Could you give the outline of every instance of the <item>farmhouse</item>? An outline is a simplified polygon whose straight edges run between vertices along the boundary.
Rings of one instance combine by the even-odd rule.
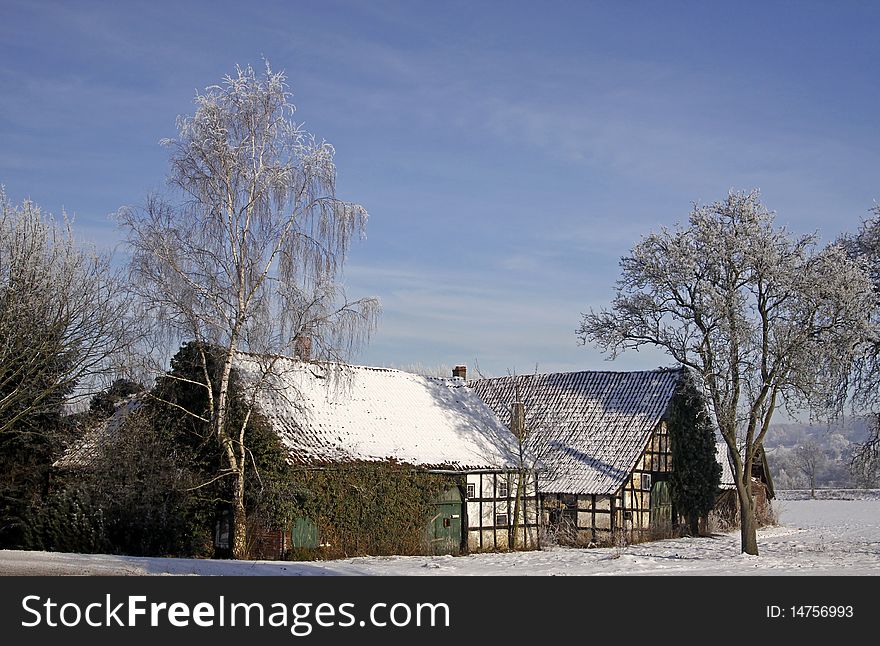
[[[439,497],[427,532],[432,553],[454,553],[538,546],[538,522],[535,475],[525,473],[517,505],[520,464],[516,438],[468,386],[462,377],[440,378],[426,377],[392,369],[309,362],[288,358],[241,354],[236,366],[245,378],[263,380],[256,406],[282,440],[292,467],[304,469],[344,469],[366,464],[393,464],[448,477],[453,484]],[[322,541],[312,519],[300,518],[290,536],[292,547],[310,547]]]
[[[612,543],[621,534],[628,541],[646,540],[668,529],[675,518],[668,481],[672,468],[672,456],[667,416],[671,403],[687,374],[684,369],[659,369],[647,371],[627,372],[588,371],[565,373],[520,375],[471,381],[471,386],[502,420],[513,402],[523,402],[528,446],[539,461],[539,490],[543,519],[561,542],[578,545],[599,545]]]

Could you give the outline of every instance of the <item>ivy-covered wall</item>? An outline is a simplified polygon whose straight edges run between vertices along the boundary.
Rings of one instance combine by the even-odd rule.
[[[430,473],[395,464],[384,463],[357,463],[316,468],[291,469],[290,479],[297,496],[295,515],[311,519],[317,526],[321,546],[317,552],[302,549],[292,552],[292,558],[306,558],[310,556],[339,557],[366,555],[407,555],[423,553],[431,549],[426,543],[425,529],[434,513],[434,504],[441,493],[457,485],[451,476]]]
[[[721,476],[721,467],[716,458],[714,429],[708,414],[704,398],[691,379],[684,379],[680,385],[667,413],[669,434],[671,441],[673,468],[670,482],[673,502],[679,515],[685,519],[691,533],[695,535],[699,532],[698,524],[699,518],[706,518],[715,503]]]

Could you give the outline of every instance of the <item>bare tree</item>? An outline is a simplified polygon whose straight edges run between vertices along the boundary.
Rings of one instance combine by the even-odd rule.
[[[749,193],[731,192],[725,200],[706,206],[694,205],[687,225],[645,236],[621,262],[622,273],[611,309],[584,314],[577,334],[583,343],[593,342],[612,355],[647,345],[660,347],[680,363],[695,370],[702,380],[716,425],[728,447],[740,504],[742,551],[753,555],[758,553],[751,473],[777,405],[810,405],[817,411],[838,411],[845,397],[845,377],[859,348],[870,335],[873,298],[870,279],[861,263],[851,260],[839,244],[817,251],[815,236],[792,237],[785,229],[774,227],[774,216],[761,204],[757,190]]]
[[[249,414],[237,429],[227,425],[230,375],[239,352],[290,354],[338,361],[373,332],[378,312],[376,299],[348,300],[337,281],[352,238],[362,232],[368,215],[363,206],[337,198],[333,146],[315,139],[293,120],[294,109],[283,73],[273,72],[268,66],[261,77],[248,66],[195,96],[195,116],[177,118],[178,138],[162,142],[170,149],[170,183],[181,198],[175,203],[152,197],[143,209],[124,209],[119,213],[133,250],[131,276],[148,314],[173,340],[194,340],[200,348],[217,348],[220,374],[209,375],[207,352],[202,353],[203,379],[198,380],[208,393],[208,411],[181,411],[207,421],[224,456],[225,469],[217,476],[233,478],[234,557],[246,557],[244,486],[249,458],[243,435]],[[260,366],[261,378],[248,382],[250,408],[275,363],[269,360],[252,363]]]
[[[821,447],[811,439],[795,447],[794,454],[794,462],[797,468],[807,479],[809,485],[811,498],[815,499],[816,480],[818,475],[826,460],[826,457]]]
[[[4,190],[0,187],[0,432],[8,431],[27,419],[44,412],[61,401],[81,400],[98,391],[114,371],[124,348],[131,340],[127,304],[111,266],[109,257],[76,242],[66,216],[59,222],[44,214],[36,204],[28,200],[17,206],[11,203]]]

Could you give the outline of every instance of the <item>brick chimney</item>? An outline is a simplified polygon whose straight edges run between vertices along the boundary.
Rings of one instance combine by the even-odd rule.
[[[294,340],[294,353],[296,357],[303,361],[310,361],[312,348],[312,339],[308,336],[296,336]]]
[[[453,377],[457,377],[463,379],[461,380],[466,380],[467,371],[467,367],[464,365],[458,365],[454,367],[452,373]]]
[[[524,435],[525,428],[524,405],[522,402],[515,402],[511,404],[511,417],[510,430],[518,439],[522,440]]]

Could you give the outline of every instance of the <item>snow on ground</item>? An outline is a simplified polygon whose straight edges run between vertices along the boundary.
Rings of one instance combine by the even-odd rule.
[[[782,500],[776,502],[782,525],[759,531],[759,557],[740,554],[738,533],[718,535],[711,538],[683,538],[641,544],[623,548],[583,549],[552,547],[542,551],[505,554],[483,554],[460,557],[369,557],[320,562],[230,561],[149,558],[14,551],[0,551],[0,575],[24,574],[145,575],[566,575],[751,575],[880,574],[880,500]]]

